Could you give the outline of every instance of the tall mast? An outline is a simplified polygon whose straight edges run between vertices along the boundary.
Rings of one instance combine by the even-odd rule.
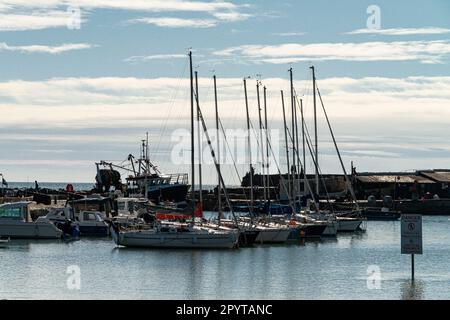
[[[261,175],[263,183],[263,189],[264,201],[265,203],[267,199],[266,196],[266,189],[264,173],[264,169],[265,165],[264,160],[264,144],[262,131],[262,127],[261,108],[260,102],[259,85],[259,81],[257,81],[257,99],[259,118],[260,140],[261,144],[260,151],[261,149],[261,156],[262,170]]]
[[[294,115],[295,111],[294,106],[294,95],[293,76],[293,72],[292,68],[289,69],[290,76],[290,80],[291,102],[291,125],[292,131],[291,129],[292,141],[292,148],[293,152],[292,157],[293,155],[292,161],[293,161],[290,171],[291,169],[292,179],[292,198],[295,199],[294,191],[295,189],[295,176],[294,174],[295,172],[293,168],[295,168],[296,159],[295,154],[296,154],[295,149],[295,140],[294,136],[295,130]]]
[[[190,85],[191,119],[191,198],[193,205],[193,210],[192,215],[194,220],[195,212],[195,173],[194,150],[194,97],[193,78],[192,55],[192,51],[189,52],[190,70]]]
[[[295,134],[294,138],[295,142],[297,159],[296,176],[297,188],[298,196],[300,193],[300,178],[299,174],[301,170],[300,170],[299,166],[300,167],[299,151],[298,131],[298,125],[297,108],[297,104],[295,98],[294,101],[294,107],[295,113],[294,111],[295,119]]]
[[[304,185],[303,183],[304,189],[304,194],[306,194],[306,178],[307,180],[306,173],[306,159],[305,140],[305,129],[303,103],[302,99],[300,99],[300,110],[301,114],[302,130],[302,139],[303,159],[303,171]]]
[[[288,141],[287,128],[286,117],[284,99],[284,94],[282,89],[281,92],[282,107],[283,113],[283,120],[284,126],[285,142],[286,154],[288,173],[287,177],[288,179],[288,198],[290,198],[291,192],[290,174],[289,173],[290,169],[289,152]]]
[[[221,181],[220,177],[221,173],[220,168],[220,137],[219,124],[218,105],[217,92],[216,75],[213,76],[214,84],[215,108],[217,140],[217,160],[218,182],[218,218],[219,224],[222,214],[221,193]]]
[[[315,141],[315,176],[316,192],[318,199],[319,197],[319,186],[318,159],[318,143],[317,122],[316,101],[316,86],[315,71],[314,66],[311,66],[312,73],[313,87],[313,91],[314,111],[314,121]]]
[[[249,110],[248,101],[247,90],[246,79],[243,80],[244,84],[245,102],[246,107],[247,127],[247,145],[249,157],[250,187],[250,203],[249,210],[251,218],[253,218],[253,206],[254,202],[253,185],[253,173],[252,160],[251,143],[251,139],[250,132],[251,134],[250,125],[250,121]]]
[[[266,182],[267,190],[267,198],[270,202],[270,185],[269,164],[269,135],[268,131],[267,112],[267,107],[266,92],[266,88],[264,85],[263,90],[264,107],[265,127],[265,132],[266,142],[265,140],[266,146],[266,174],[267,184]]]
[[[202,208],[202,203],[203,205],[202,198],[202,157],[201,138],[201,134],[199,110],[199,103],[198,82],[198,73],[199,72],[195,71],[195,92],[197,111],[197,131],[198,153],[198,167],[199,173],[198,171],[199,179],[199,200],[200,208]]]

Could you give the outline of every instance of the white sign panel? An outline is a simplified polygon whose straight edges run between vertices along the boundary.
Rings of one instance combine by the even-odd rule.
[[[401,254],[422,254],[422,216],[417,214],[403,214],[401,218]]]

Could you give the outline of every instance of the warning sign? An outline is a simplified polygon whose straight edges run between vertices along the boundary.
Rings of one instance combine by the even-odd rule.
[[[401,218],[401,254],[422,254],[422,216],[415,214],[404,214]]]

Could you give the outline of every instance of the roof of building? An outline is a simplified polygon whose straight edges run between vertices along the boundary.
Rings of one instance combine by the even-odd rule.
[[[416,181],[421,184],[430,183],[435,183],[435,182],[425,177],[412,174],[404,175],[406,174],[383,174],[381,175],[374,174],[370,175],[356,175],[356,179],[361,182],[366,183],[408,183],[412,184]]]
[[[450,170],[428,170],[426,171],[420,171],[420,174],[425,177],[430,179],[436,182],[443,182],[450,183]]]

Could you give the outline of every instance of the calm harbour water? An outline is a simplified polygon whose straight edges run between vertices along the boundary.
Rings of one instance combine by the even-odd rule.
[[[84,239],[75,242],[14,240],[9,248],[0,248],[0,299],[450,299],[450,217],[423,217],[424,254],[416,257],[416,282],[411,286],[410,277],[410,255],[400,255],[400,222],[383,222],[369,221],[366,233],[339,235],[337,239],[325,240],[293,245],[267,245],[228,251],[210,250],[166,250],[117,248],[111,239]],[[78,265],[81,271],[81,290],[68,290],[67,285],[67,266]],[[380,289],[369,289],[367,284],[368,268],[373,265],[378,266],[381,273]]]

